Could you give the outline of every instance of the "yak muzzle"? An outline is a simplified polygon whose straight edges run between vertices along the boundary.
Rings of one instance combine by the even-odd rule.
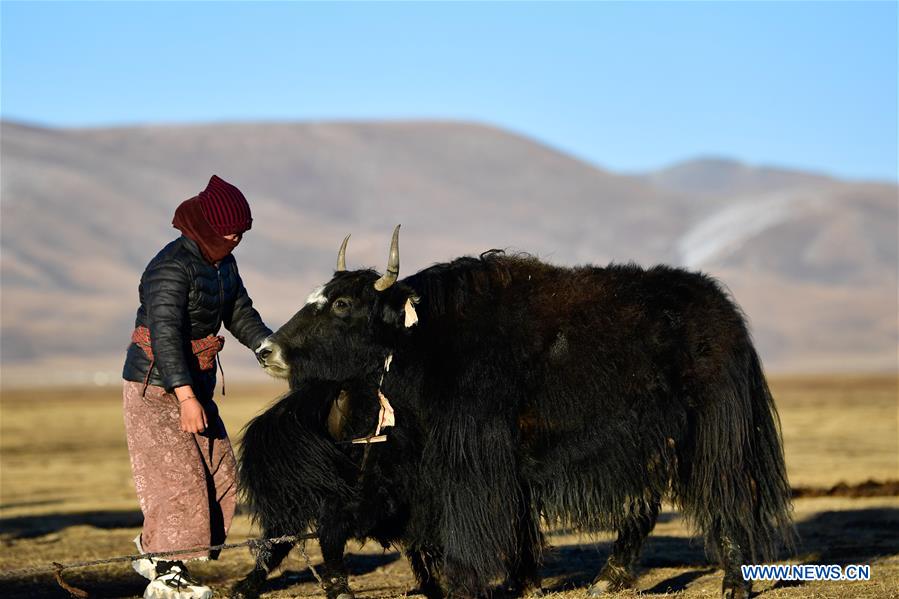
[[[284,360],[280,348],[270,337],[265,339],[255,351],[256,358],[262,368],[270,375],[277,378],[287,378],[290,369]]]

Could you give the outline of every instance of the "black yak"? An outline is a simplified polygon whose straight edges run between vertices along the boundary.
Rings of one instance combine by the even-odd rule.
[[[345,270],[345,239],[333,279],[311,294],[304,307],[264,343],[256,355],[270,374],[289,379],[292,393],[248,426],[242,451],[240,482],[265,535],[293,534],[311,526],[320,534],[327,597],[352,597],[343,563],[344,542],[353,537],[402,546],[426,595],[480,596],[501,579],[521,594],[538,586],[544,526],[562,524],[582,531],[615,530],[619,535],[589,594],[631,587],[641,545],[653,528],[663,499],[671,499],[704,538],[707,551],[722,563],[724,596],[748,597],[751,585],[741,577],[740,564],[767,561],[792,534],[790,498],[775,407],[741,312],[716,281],[705,275],[665,266],[644,269],[634,265],[558,267],[529,256],[493,251],[432,266],[400,281],[396,227],[386,273]],[[291,548],[285,545],[257,554],[257,567],[234,588],[237,596],[256,596],[267,573]],[[395,427],[377,431],[381,394],[395,411]],[[347,441],[379,432],[387,435],[385,442],[357,446]]]

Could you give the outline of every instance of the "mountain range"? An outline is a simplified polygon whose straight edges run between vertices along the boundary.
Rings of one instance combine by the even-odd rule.
[[[253,208],[254,224],[235,253],[245,282],[268,325],[276,329],[301,305],[310,288],[330,278],[340,240],[351,232],[348,265],[384,268],[391,227],[401,222],[401,275],[458,256],[496,248],[528,252],[562,265],[616,262],[669,263],[707,272],[722,280],[745,311],[767,370],[774,372],[893,371],[897,369],[897,233],[899,226],[896,182],[860,182],[782,168],[752,166],[721,158],[700,158],[648,173],[614,173],[526,137],[480,123],[445,121],[236,123],[57,129],[4,121],[0,126],[0,360],[4,385],[116,383],[137,306],[137,285],[144,266],[163,245],[178,235],[170,223],[176,204],[203,189],[213,172],[242,188]],[[223,356],[229,378],[259,380],[250,352],[237,351],[232,338]]]

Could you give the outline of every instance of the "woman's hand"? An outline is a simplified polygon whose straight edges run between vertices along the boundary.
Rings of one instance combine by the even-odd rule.
[[[179,402],[180,414],[180,427],[182,431],[192,433],[201,433],[207,428],[207,418],[205,412],[193,392],[191,386],[183,386],[175,389],[175,393]]]
[[[196,433],[201,433],[206,429],[207,423],[206,414],[198,400],[195,398],[190,398],[180,403],[180,420],[181,430],[185,432]]]

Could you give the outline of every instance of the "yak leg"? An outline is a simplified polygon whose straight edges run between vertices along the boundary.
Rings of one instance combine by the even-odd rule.
[[[319,531],[319,542],[323,558],[322,575],[322,584],[328,599],[354,599],[354,595],[348,584],[348,574],[344,560],[345,545],[349,537],[348,519],[332,513],[330,518],[326,517],[322,522]]]
[[[270,571],[278,566],[288,554],[295,544],[288,542],[260,546],[256,553],[256,562],[254,568],[242,579],[232,587],[230,597],[234,599],[254,599],[258,597]],[[278,536],[267,530],[263,537],[268,538]]]
[[[519,553],[512,564],[510,577],[507,585],[510,592],[513,596],[536,596],[541,594],[542,579],[539,572],[545,540],[539,526],[539,515],[532,510],[530,494],[525,486],[523,514],[518,523],[518,541]]]
[[[441,553],[430,546],[416,549],[407,549],[406,554],[417,582],[418,587],[407,594],[423,594],[429,599],[442,599],[444,594],[439,581],[440,573],[440,561],[442,557]]]
[[[535,553],[532,545],[525,543],[521,548],[521,553],[518,557],[509,580],[508,587],[509,591],[512,596],[517,596],[534,597],[542,595],[541,584],[542,586],[542,578],[539,573],[540,559]]]
[[[722,596],[726,599],[748,599],[751,595],[751,582],[744,580],[740,567],[744,562],[744,555],[741,545],[737,540],[738,536],[734,534],[724,534],[720,536],[719,547],[724,575],[722,586]]]
[[[481,586],[480,582],[472,570],[471,564],[461,560],[450,557],[445,558],[445,574],[448,590],[447,594],[452,599],[472,599],[485,597],[487,593]]]
[[[654,528],[660,508],[660,499],[654,499],[647,505],[643,506],[634,513],[619,530],[612,552],[605,565],[588,591],[588,596],[595,597],[607,592],[614,592],[633,587],[635,582],[634,567],[645,539]]]

